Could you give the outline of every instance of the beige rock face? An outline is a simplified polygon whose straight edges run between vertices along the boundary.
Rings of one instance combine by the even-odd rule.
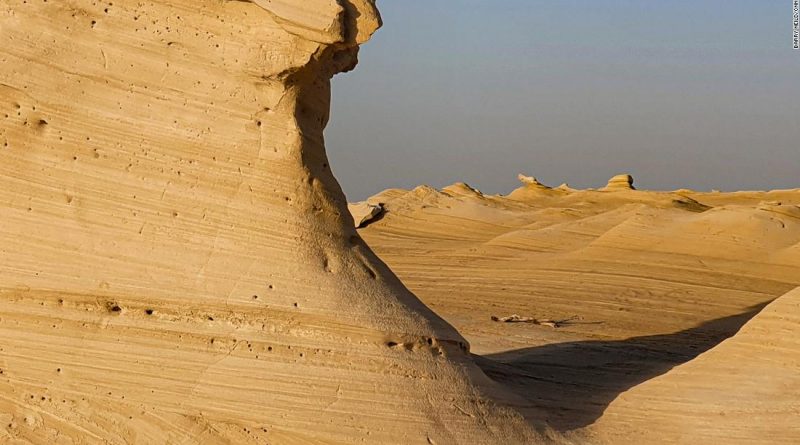
[[[533,443],[538,439],[518,414],[503,406],[512,403],[471,361],[464,338],[415,298],[359,238],[326,158],[322,131],[328,119],[331,75],[354,68],[358,47],[379,27],[380,19],[371,0],[142,1],[5,1],[0,4],[0,389],[0,442],[25,443],[100,443],[463,444]]]
[[[360,203],[348,204],[348,209],[354,220],[355,227],[359,228],[372,221],[377,217],[382,214],[383,210],[382,206],[379,204],[371,204],[367,202],[358,202]]]
[[[609,180],[604,190],[630,190],[634,189],[633,185],[634,181],[632,176],[628,174],[621,174],[613,177]]]
[[[800,288],[779,298],[746,324],[739,333],[692,361],[676,368],[621,395],[606,411],[596,428],[609,444],[786,444],[796,444],[800,438],[800,337]]]
[[[518,179],[522,184],[528,187],[535,189],[548,189],[550,188],[539,182],[535,177],[519,174]]]
[[[483,194],[478,190],[472,187],[467,184],[462,182],[459,182],[443,188],[441,192],[452,195],[457,195],[471,197],[479,197]]]

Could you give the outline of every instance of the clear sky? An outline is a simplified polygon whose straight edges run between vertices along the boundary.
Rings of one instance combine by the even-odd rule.
[[[516,173],[529,174],[552,186],[565,182],[579,188],[601,186],[615,173],[630,172],[641,189],[760,189],[800,187],[800,50],[792,49],[792,0],[379,0],[385,26],[361,49],[360,64],[354,72],[337,76],[333,83],[333,115],[325,136],[332,167],[350,200],[359,200],[390,187],[408,188],[423,184],[441,187],[461,180],[488,193],[506,193],[517,186]]]

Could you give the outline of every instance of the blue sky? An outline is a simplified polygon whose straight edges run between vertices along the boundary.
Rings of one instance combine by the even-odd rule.
[[[553,186],[566,182],[575,187],[599,187],[615,173],[630,172],[640,187],[655,189],[760,189],[800,187],[800,50],[791,49],[791,0],[664,1],[488,0],[379,0],[385,26],[361,49],[360,64],[354,72],[337,76],[333,82],[333,115],[326,133],[328,152],[334,172],[351,200],[361,199],[390,187],[412,187],[423,183],[439,187],[462,180],[488,193],[505,193],[517,186],[516,173],[527,173]]]

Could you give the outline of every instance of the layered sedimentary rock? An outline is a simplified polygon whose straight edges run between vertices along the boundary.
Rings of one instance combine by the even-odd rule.
[[[610,178],[604,190],[630,190],[635,189],[633,185],[634,181],[632,176],[628,174],[620,174]]]
[[[623,394],[611,404],[595,428],[608,444],[710,444],[752,444],[793,445],[800,440],[800,318],[800,288],[777,299],[751,320],[734,336],[690,362],[678,367]]]
[[[483,195],[480,191],[463,182],[458,182],[444,188],[442,192],[447,194],[454,195],[466,196],[479,197]]]
[[[376,204],[372,204],[365,202],[358,202],[360,203],[348,204],[348,209],[354,220],[355,226],[357,228],[363,227],[382,214],[383,210],[381,203]]]
[[[523,183],[525,186],[537,189],[546,189],[550,188],[539,182],[535,177],[519,174],[518,177],[519,181]]]
[[[537,439],[519,415],[502,405],[512,402],[470,361],[467,343],[453,328],[422,305],[372,253],[358,235],[324,153],[323,129],[328,119],[331,75],[354,68],[359,43],[365,42],[381,23],[371,0],[267,0],[47,1],[5,0],[0,6],[0,405],[0,440],[39,443],[194,443],[369,444],[532,443]]]

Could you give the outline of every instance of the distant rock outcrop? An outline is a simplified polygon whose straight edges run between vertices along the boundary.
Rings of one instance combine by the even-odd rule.
[[[554,189],[565,192],[573,192],[577,190],[573,188],[567,183],[563,183]]]
[[[458,182],[443,188],[441,192],[451,195],[456,196],[479,197],[483,196],[483,193],[467,184],[463,182]]]
[[[620,190],[635,190],[633,177],[629,174],[620,174],[616,175],[609,180],[606,186],[603,190],[611,191]]]
[[[528,187],[539,189],[549,189],[551,188],[543,184],[534,177],[532,176],[527,176],[522,174],[518,174],[518,180]]]

